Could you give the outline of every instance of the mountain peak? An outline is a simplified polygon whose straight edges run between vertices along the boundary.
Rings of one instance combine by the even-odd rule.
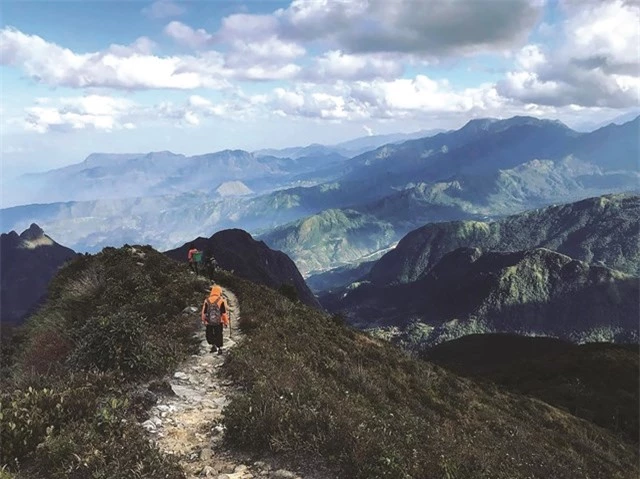
[[[553,125],[569,129],[565,124],[558,120],[542,119],[536,117],[519,115],[504,119],[490,118],[484,118],[472,119],[463,126],[463,129],[490,130],[502,130],[513,126],[534,125],[538,126],[545,125]]]
[[[42,228],[37,225],[36,223],[32,223],[28,229],[21,233],[20,238],[24,240],[35,240],[40,238],[44,236],[44,232]]]
[[[43,229],[36,224],[32,223],[29,228],[20,234],[20,238],[22,241],[21,248],[28,249],[34,249],[43,246],[51,246],[56,243],[44,233]]]

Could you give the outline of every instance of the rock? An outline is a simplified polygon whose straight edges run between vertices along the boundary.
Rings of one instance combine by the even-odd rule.
[[[190,306],[183,309],[182,313],[187,314],[192,314],[197,312],[198,310],[197,308],[193,306]]]
[[[156,427],[158,427],[162,426],[162,421],[159,417],[155,416],[149,419]]]
[[[207,448],[204,448],[200,453],[200,460],[206,462],[210,461],[212,457],[213,453],[211,449]]]
[[[224,397],[221,397],[213,399],[213,402],[220,407],[222,407],[226,406],[228,402],[226,398]]]
[[[216,479],[231,479],[229,475],[225,474],[219,474]]]
[[[181,379],[185,380],[189,378],[189,376],[183,372],[178,371],[178,372],[175,373],[173,377],[177,379]]]
[[[171,396],[175,396],[175,393],[172,388],[168,381],[156,381],[151,382],[148,387],[148,390],[154,393],[159,394],[165,394]]]
[[[212,429],[212,433],[217,434],[215,435],[223,434],[224,432],[224,427],[221,425],[217,425]]]
[[[253,465],[258,468],[261,469],[268,469],[270,468],[265,462],[261,461],[255,461]]]
[[[212,477],[215,473],[214,469],[213,468],[209,466],[206,466],[200,471],[199,476],[204,477]]]
[[[236,473],[243,473],[243,472],[247,471],[248,467],[246,465],[240,464],[235,467],[233,472]]]
[[[142,423],[142,427],[146,429],[148,432],[155,433],[156,431],[156,424],[150,419],[148,420],[147,420]]]
[[[221,471],[224,474],[232,474],[234,471],[234,466],[231,464],[222,464]]]
[[[298,477],[296,473],[282,469],[280,469],[272,473],[271,477],[275,479],[295,479]]]

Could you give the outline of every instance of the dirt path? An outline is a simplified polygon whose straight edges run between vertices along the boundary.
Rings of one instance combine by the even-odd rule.
[[[225,357],[210,352],[210,347],[205,340],[204,329],[196,332],[201,340],[199,353],[193,356],[182,365],[168,381],[174,394],[163,394],[158,397],[158,402],[150,410],[150,419],[142,424],[163,453],[176,455],[184,469],[188,478],[211,477],[222,479],[276,478],[286,479],[303,477],[292,472],[276,468],[264,462],[250,462],[248,458],[233,454],[221,447],[224,431],[220,423],[223,409],[233,388],[232,383],[222,377],[221,370]],[[240,311],[237,299],[231,291],[225,289],[223,293],[230,311],[231,328],[224,330],[224,350],[230,350],[244,338],[239,328]],[[192,307],[186,314],[199,315],[199,308]]]

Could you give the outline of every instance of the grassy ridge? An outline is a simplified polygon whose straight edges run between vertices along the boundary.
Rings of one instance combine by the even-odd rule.
[[[229,445],[261,451],[268,450],[322,458],[340,467],[344,477],[367,478],[579,478],[630,478],[638,475],[637,454],[634,447],[602,429],[542,402],[506,392],[491,384],[481,384],[457,376],[432,364],[411,359],[396,348],[345,327],[321,314],[291,302],[274,292],[228,276],[219,276],[218,280],[234,290],[240,301],[247,340],[232,353],[228,362],[229,374],[245,387],[226,409],[225,421]]]
[[[19,477],[92,478],[132,477],[141,478],[183,478],[183,473],[174,460],[163,456],[149,444],[146,434],[137,423],[149,405],[149,397],[135,391],[139,381],[159,376],[171,370],[185,357],[195,351],[192,338],[193,320],[181,315],[183,308],[201,299],[203,285],[187,273],[187,269],[148,247],[107,248],[95,256],[80,256],[62,269],[50,286],[49,299],[45,306],[29,319],[24,329],[14,336],[12,345],[3,356],[2,392],[0,399],[0,464]]]

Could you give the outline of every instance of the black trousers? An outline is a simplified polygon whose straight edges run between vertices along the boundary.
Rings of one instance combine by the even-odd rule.
[[[218,325],[206,325],[206,339],[209,345],[214,345],[220,348],[223,346],[223,325],[222,324]]]
[[[192,271],[197,275],[198,273],[198,263],[194,262],[189,262],[189,266]]]

